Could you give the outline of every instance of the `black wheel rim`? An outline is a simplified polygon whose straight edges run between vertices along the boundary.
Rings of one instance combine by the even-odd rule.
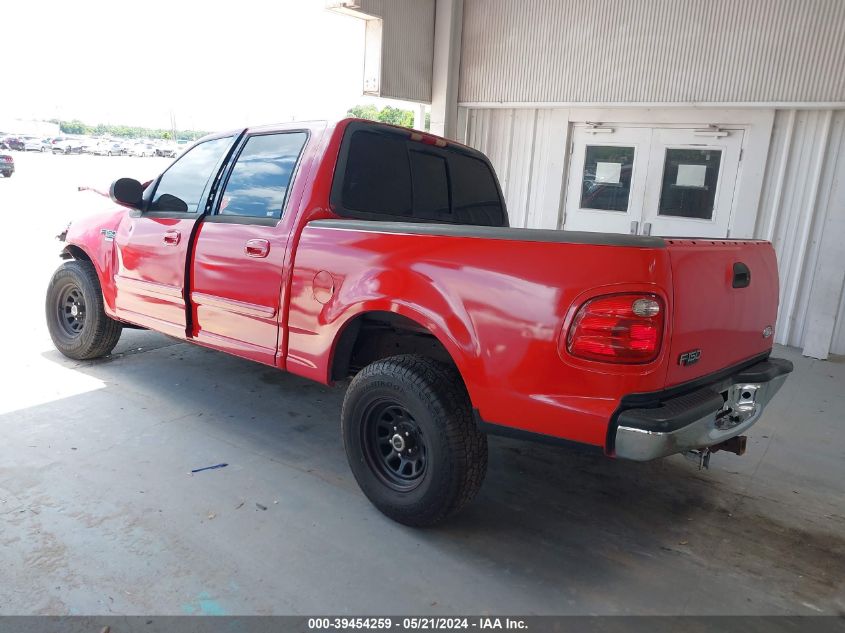
[[[393,489],[405,492],[412,490],[418,486],[426,473],[427,465],[427,448],[422,431],[412,414],[402,405],[393,401],[382,400],[370,405],[365,414],[362,442],[368,466],[383,482]]]
[[[56,306],[57,316],[57,322],[64,333],[71,338],[75,338],[81,335],[84,328],[86,316],[86,308],[83,294],[80,288],[76,285],[71,283],[64,286],[57,295],[57,302]]]

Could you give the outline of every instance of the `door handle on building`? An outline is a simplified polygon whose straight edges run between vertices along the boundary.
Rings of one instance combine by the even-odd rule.
[[[259,258],[264,258],[269,254],[270,244],[268,240],[264,239],[251,239],[245,243],[245,254],[250,257]]]
[[[649,236],[651,235],[652,225],[650,222],[647,222],[643,224],[643,235]]]
[[[630,227],[630,234],[635,235],[638,233],[639,223],[638,221],[632,221]]]
[[[181,239],[181,235],[179,231],[171,230],[165,232],[163,238],[163,242],[168,245],[178,245]]]

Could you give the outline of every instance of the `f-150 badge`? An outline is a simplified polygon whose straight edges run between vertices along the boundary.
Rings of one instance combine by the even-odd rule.
[[[116,234],[116,231],[108,229],[101,229],[100,231],[103,236],[105,241],[109,241],[109,242],[113,241]]]
[[[682,366],[689,366],[694,364],[698,362],[700,358],[701,354],[701,349],[695,349],[682,353],[679,357],[678,363]]]

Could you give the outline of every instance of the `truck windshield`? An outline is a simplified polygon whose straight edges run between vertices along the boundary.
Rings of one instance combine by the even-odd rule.
[[[444,147],[422,142],[421,137],[409,131],[352,123],[348,128],[342,144],[332,195],[332,205],[339,215],[364,219],[428,222],[489,226],[508,226],[507,216],[498,185],[489,162],[480,154],[466,148],[448,145]]]

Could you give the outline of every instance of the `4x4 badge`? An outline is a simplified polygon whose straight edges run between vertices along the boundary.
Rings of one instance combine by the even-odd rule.
[[[701,353],[701,349],[695,349],[682,353],[679,358],[678,364],[682,366],[687,366],[695,364],[700,359]]]

